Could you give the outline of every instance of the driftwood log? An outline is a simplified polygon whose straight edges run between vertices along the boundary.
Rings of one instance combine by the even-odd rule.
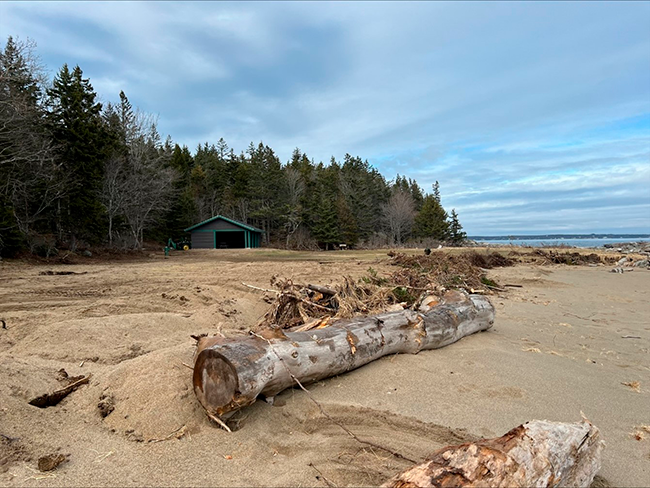
[[[553,487],[558,486],[589,487],[601,466],[601,454],[604,444],[598,429],[587,420],[577,423],[566,423],[543,421],[532,421],[517,427],[501,437],[441,449],[432,454],[426,461],[403,472],[381,486],[387,488],[498,487]]]
[[[399,353],[417,353],[422,350],[440,348],[468,335],[491,328],[494,318],[494,308],[486,297],[453,291],[441,298],[427,297],[418,311],[406,310],[342,321],[324,328],[303,332],[284,332],[280,329],[241,339],[227,339],[215,337],[203,337],[199,339],[193,373],[193,383],[195,394],[210,416],[222,417],[253,403],[260,394],[269,398],[296,384],[296,379],[304,384],[347,372],[384,356]]]

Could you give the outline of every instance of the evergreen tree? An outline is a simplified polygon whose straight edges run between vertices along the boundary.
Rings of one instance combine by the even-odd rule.
[[[52,86],[48,91],[50,106],[48,118],[58,155],[64,174],[73,178],[68,184],[68,194],[58,202],[56,217],[57,229],[60,241],[69,239],[71,249],[76,247],[78,238],[97,243],[101,235],[104,213],[99,198],[104,170],[106,133],[100,115],[102,105],[96,102],[96,95],[89,80],[83,77],[83,72],[79,66],[75,66],[71,72],[66,63],[54,79]]]
[[[344,197],[357,222],[359,238],[364,240],[380,230],[382,225],[382,216],[378,209],[390,199],[390,189],[384,178],[375,168],[371,167],[367,161],[363,161],[360,157],[356,157],[346,154],[339,172],[339,188]]]
[[[439,186],[439,182],[438,181],[435,181],[434,185],[433,183],[433,196],[438,203],[440,204],[441,202],[441,198]]]
[[[414,236],[421,238],[431,238],[443,241],[449,239],[449,224],[447,220],[447,214],[435,194],[425,195],[421,210],[415,218],[414,225]]]
[[[449,227],[449,233],[450,239],[453,244],[460,244],[466,240],[467,236],[463,230],[456,212],[453,208],[450,216]]]
[[[320,244],[324,244],[327,250],[333,245],[339,244],[341,240],[339,229],[338,215],[336,207],[331,199],[323,197],[317,210],[316,217],[316,224],[313,229],[313,235]]]
[[[173,238],[177,238],[183,234],[184,229],[188,227],[191,223],[196,223],[198,211],[194,198],[192,187],[192,173],[194,162],[191,154],[187,146],[181,146],[175,144],[169,160],[169,165],[175,172],[175,177],[173,183],[173,193],[175,197],[174,205],[170,207],[164,219],[166,226],[166,234]]]
[[[342,243],[352,247],[357,244],[359,237],[358,230],[358,226],[354,216],[345,199],[342,195],[338,197],[337,206],[337,214],[339,225],[339,234]]]
[[[422,190],[419,186],[417,182],[414,180],[409,179],[410,192],[414,203],[414,207],[416,211],[420,210],[424,201],[424,195]]]

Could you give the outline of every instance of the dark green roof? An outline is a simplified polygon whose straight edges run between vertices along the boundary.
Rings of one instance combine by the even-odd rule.
[[[206,224],[215,220],[220,219],[228,222],[238,226],[244,229],[255,232],[264,233],[264,231],[260,229],[229,218],[219,215],[216,216],[199,223],[185,229],[183,231],[188,232]]]

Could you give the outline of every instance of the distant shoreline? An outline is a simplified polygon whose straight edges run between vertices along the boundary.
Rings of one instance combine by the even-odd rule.
[[[582,239],[613,239],[617,240],[622,239],[628,239],[633,241],[638,240],[650,240],[650,234],[550,234],[528,235],[510,235],[480,236],[468,236],[468,239],[479,241],[480,240],[537,240],[559,240]]]
[[[484,245],[538,247],[564,247],[587,248],[629,248],[635,248],[637,247],[646,248],[650,242],[650,235],[616,236],[617,237],[601,236],[592,237],[594,236],[582,237],[573,235],[564,237],[554,236],[502,236],[470,237],[469,239],[479,244]]]

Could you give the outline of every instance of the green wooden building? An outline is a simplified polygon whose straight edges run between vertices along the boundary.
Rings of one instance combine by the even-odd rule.
[[[188,228],[184,230],[191,233],[191,243],[193,249],[247,248],[255,248],[260,247],[262,235],[264,231],[249,225],[218,215]]]

